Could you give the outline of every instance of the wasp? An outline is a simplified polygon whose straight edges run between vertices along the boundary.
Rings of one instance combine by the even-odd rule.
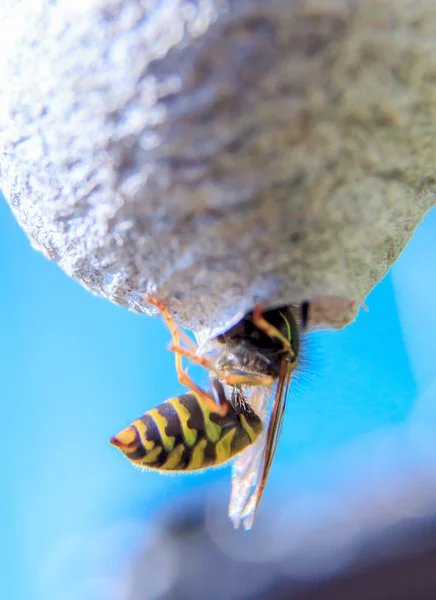
[[[247,531],[251,528],[262,497],[279,441],[291,378],[298,366],[300,357],[300,332],[304,332],[307,326],[309,311],[309,302],[304,302],[298,306],[284,306],[265,311],[258,305],[234,326],[225,333],[214,338],[205,344],[199,351],[215,355],[214,368],[226,374],[228,381],[223,381],[226,394],[232,389],[237,389],[240,396],[261,419],[264,424],[264,429],[252,445],[236,457],[232,467],[232,487],[229,508],[229,515],[236,529],[242,524]],[[232,386],[227,384],[233,379]]]
[[[199,348],[177,328],[166,308],[160,301],[147,298],[150,303],[159,308],[171,333],[173,342],[169,349],[175,352],[175,365],[179,381],[189,389],[188,393],[167,400],[138,419],[111,440],[112,444],[119,448],[131,462],[141,467],[176,472],[192,471],[220,465],[234,458],[229,515],[236,529],[242,522],[246,530],[251,528],[268,477],[279,439],[291,377],[298,363],[300,347],[300,325],[307,315],[307,305],[302,305],[302,317],[298,325],[292,308],[287,306],[265,311],[258,305],[230,329]],[[210,389],[206,390],[197,385],[182,367],[182,356],[206,368],[210,375]],[[187,347],[182,347],[180,340],[182,336]]]

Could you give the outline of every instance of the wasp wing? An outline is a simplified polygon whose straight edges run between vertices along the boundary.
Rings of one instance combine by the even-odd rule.
[[[260,472],[262,471],[267,434],[266,427],[256,441],[245,450],[237,456],[232,465],[232,485],[229,506],[229,516],[235,528],[238,529],[242,521],[245,521],[245,513],[250,501],[255,495]],[[262,420],[265,424],[267,410],[272,388],[270,387],[254,387],[249,392],[249,400],[250,406]]]
[[[253,513],[251,525],[256,514],[269,474],[271,467],[278,445],[281,433],[291,377],[292,372],[286,362],[283,362],[280,375],[273,402],[272,411],[267,434],[262,474],[258,487],[253,507]]]
[[[237,457],[233,465],[231,496],[229,506],[229,516],[237,530],[242,522],[246,530],[251,529],[267,480],[279,441],[291,376],[291,371],[287,362],[283,361],[272,404],[268,427],[253,444]],[[262,419],[265,424],[267,422],[266,415],[272,388],[255,387],[250,396],[250,405]]]

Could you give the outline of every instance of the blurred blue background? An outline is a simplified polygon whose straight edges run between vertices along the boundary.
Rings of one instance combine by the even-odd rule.
[[[135,553],[153,533],[153,524],[162,511],[176,511],[186,494],[193,499],[218,489],[219,501],[214,509],[225,519],[231,472],[226,468],[191,476],[168,477],[135,469],[108,443],[108,439],[148,409],[182,390],[175,377],[173,356],[165,350],[170,338],[162,320],[133,314],[92,295],[33,249],[0,197],[0,272],[3,283],[0,299],[1,339],[0,352],[2,403],[1,472],[3,488],[0,498],[3,597],[15,600],[116,600],[125,597],[125,580]],[[340,567],[340,548],[350,548],[350,541],[408,515],[436,514],[435,371],[436,341],[436,283],[434,262],[436,254],[436,212],[429,213],[389,276],[367,298],[369,313],[361,311],[355,324],[338,333],[316,332],[309,339],[310,371],[291,391],[282,438],[259,518],[269,520],[272,505],[277,506],[278,522],[295,522],[294,548],[301,560],[293,565],[300,575],[324,568],[329,573]],[[314,567],[310,534],[319,541],[325,527],[338,533],[326,546],[325,558],[335,552],[335,565],[321,556]]]

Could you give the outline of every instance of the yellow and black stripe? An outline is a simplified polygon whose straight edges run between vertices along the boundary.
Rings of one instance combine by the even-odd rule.
[[[112,439],[111,443],[120,449],[126,457],[136,465],[152,469],[171,471],[192,471],[222,464],[235,456],[255,441],[263,429],[262,421],[247,405],[241,410],[236,410],[229,402],[226,416],[222,416],[212,411],[193,393],[187,393],[180,396],[171,398],[138,419]]]

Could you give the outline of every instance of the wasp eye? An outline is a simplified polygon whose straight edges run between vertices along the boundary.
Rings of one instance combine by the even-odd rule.
[[[110,439],[110,443],[118,448],[123,452],[131,452],[137,448],[140,442],[139,435],[137,429],[133,426],[129,426],[118,434]]]

